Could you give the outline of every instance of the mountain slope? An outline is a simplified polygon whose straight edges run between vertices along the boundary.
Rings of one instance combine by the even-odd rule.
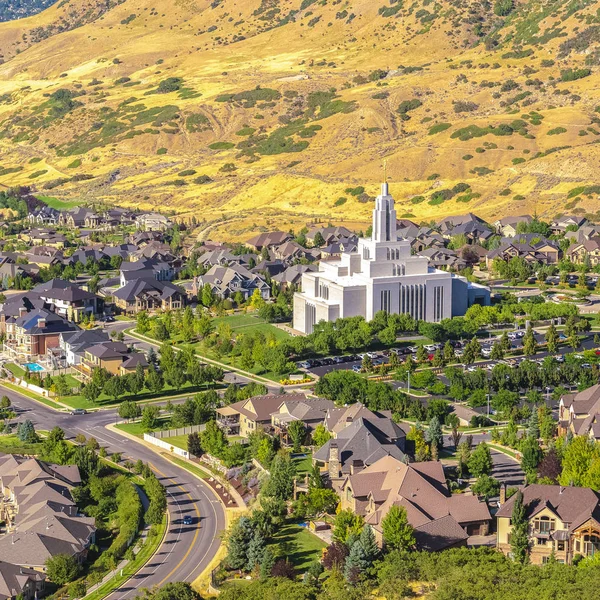
[[[565,211],[598,211],[596,187],[600,125],[597,64],[600,59],[600,27],[594,4],[586,1],[526,2],[513,8],[503,0],[495,3],[417,0],[411,3],[364,0],[176,0],[167,8],[149,0],[70,0],[31,18],[0,25],[0,51],[6,62],[0,66],[0,184],[32,184],[43,193],[171,210],[206,221],[206,231],[241,239],[258,228],[297,226],[313,219],[342,221],[360,228],[368,219],[385,158],[399,213],[429,220],[444,214],[474,211],[488,218],[534,211],[549,216]]]

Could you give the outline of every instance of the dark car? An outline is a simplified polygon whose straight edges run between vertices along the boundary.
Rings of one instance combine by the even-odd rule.
[[[189,525],[193,524],[193,520],[191,516],[187,515],[185,515],[183,519],[183,524],[185,525]]]
[[[84,409],[81,408],[77,409],[73,409],[71,412],[72,415],[83,415],[87,414],[87,411]]]

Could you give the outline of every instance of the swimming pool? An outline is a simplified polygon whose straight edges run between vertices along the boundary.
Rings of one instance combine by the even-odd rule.
[[[26,363],[22,366],[27,369],[31,372],[38,372],[46,370],[40,364],[36,363]]]

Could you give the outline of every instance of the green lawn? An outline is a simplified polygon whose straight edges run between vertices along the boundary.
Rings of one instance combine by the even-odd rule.
[[[264,320],[256,314],[248,313],[244,314],[237,314],[214,318],[213,323],[218,330],[219,325],[223,323],[229,325],[236,333],[257,331],[271,332],[280,339],[284,339],[289,338],[289,334]]]
[[[188,447],[188,434],[174,436],[166,438],[163,438],[164,441],[174,446],[187,451]]]
[[[309,566],[313,562],[321,558],[322,549],[326,547],[325,543],[306,529],[294,524],[287,524],[280,528],[270,544],[276,555],[281,555],[287,558],[300,573],[304,572]]]
[[[298,457],[294,457],[293,460],[296,466],[297,474],[299,475],[303,475],[307,473],[312,470],[312,452],[307,452],[305,458]]]
[[[196,465],[188,462],[173,455],[168,455],[168,457],[171,461],[179,466],[184,469],[194,474],[202,479],[207,479],[210,477],[209,473],[196,466]]]
[[[185,383],[180,390],[176,390],[167,384],[160,393],[153,393],[146,390],[136,396],[124,395],[116,401],[112,398],[102,393],[94,404],[81,395],[77,395],[60,397],[60,401],[72,408],[96,409],[105,406],[114,406],[119,404],[125,400],[133,400],[138,402],[157,401],[187,394],[192,395],[196,393],[207,391],[207,385],[195,386],[189,382]],[[73,388],[82,384],[74,379]],[[222,386],[218,385],[213,389],[217,389]]]
[[[25,443],[19,440],[16,434],[11,434],[7,435],[0,435],[0,452],[11,454],[36,454],[40,451],[41,444],[40,442],[36,443]]]
[[[14,363],[5,363],[5,368],[9,371],[16,377],[22,378],[25,374],[25,370],[18,365]]]
[[[59,210],[67,210],[73,208],[78,207],[82,204],[80,200],[61,200],[57,198],[48,196],[38,195],[37,198],[39,200],[50,207]]]
[[[142,437],[144,432],[140,421],[135,422],[125,423],[120,423],[115,426],[119,429],[131,435]],[[164,417],[159,419],[159,429],[163,424],[168,422],[168,417]]]

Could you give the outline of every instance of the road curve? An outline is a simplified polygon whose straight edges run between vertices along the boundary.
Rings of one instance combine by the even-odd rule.
[[[220,535],[225,527],[224,508],[206,484],[189,473],[141,444],[121,435],[116,431],[106,429],[106,425],[116,421],[116,410],[107,410],[77,416],[58,412],[7,388],[2,388],[1,392],[9,397],[20,421],[28,418],[40,429],[50,429],[57,425],[64,430],[68,440],[80,433],[93,437],[110,453],[121,452],[124,460],[142,460],[150,464],[167,491],[170,521],[168,531],[158,551],[136,575],[107,597],[111,600],[133,599],[141,589],[159,586],[172,581],[192,581],[198,577],[213,559],[220,545]],[[183,524],[184,515],[191,515],[194,523],[188,526]]]

